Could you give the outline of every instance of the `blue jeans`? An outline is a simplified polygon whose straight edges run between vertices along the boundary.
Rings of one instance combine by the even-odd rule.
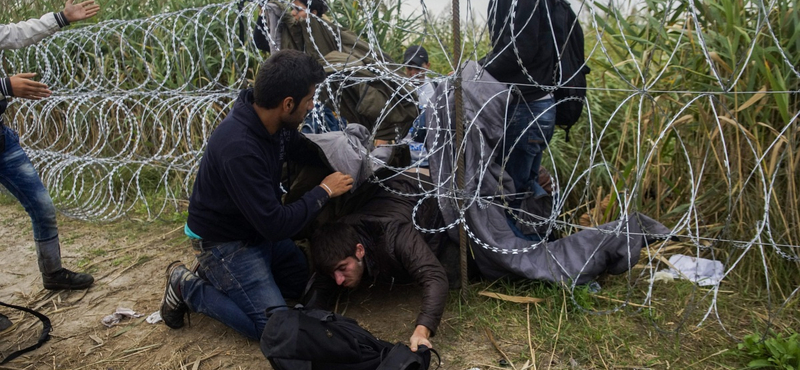
[[[284,298],[300,298],[308,280],[308,267],[304,254],[290,239],[277,242],[266,242],[256,245],[249,245],[241,241],[223,243],[198,253],[199,268],[197,272],[200,278],[191,278],[184,281],[181,291],[183,298],[192,311],[204,314],[219,321],[240,333],[255,340],[259,339],[267,321],[265,310],[270,307],[287,305]]]
[[[56,210],[52,200],[30,160],[19,144],[19,138],[16,132],[6,126],[0,126],[5,142],[5,149],[0,155],[0,182],[22,205],[30,217],[32,222],[34,239],[36,243],[39,268],[42,273],[51,273],[61,269],[60,248],[58,238],[58,230],[56,218]]]
[[[508,157],[505,169],[513,181],[516,193],[533,192],[536,197],[546,194],[545,190],[538,184],[538,176],[542,155],[554,133],[555,119],[554,98],[549,98],[530,102],[523,102],[508,107],[509,119],[505,135],[503,157]],[[516,138],[520,138],[519,142],[515,145]],[[505,158],[498,158],[499,162]]]

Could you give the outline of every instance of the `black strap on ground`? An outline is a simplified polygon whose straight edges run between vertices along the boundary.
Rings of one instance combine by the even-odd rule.
[[[0,302],[0,306],[3,306],[23,311],[31,314],[37,317],[43,323],[43,329],[37,343],[29,347],[13,352],[2,360],[0,364],[4,364],[14,359],[23,354],[41,347],[44,343],[50,339],[50,334],[52,327],[50,320],[47,316],[31,309],[24,307],[17,306]]]

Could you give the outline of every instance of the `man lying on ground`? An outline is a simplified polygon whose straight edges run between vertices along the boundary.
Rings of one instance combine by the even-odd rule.
[[[371,288],[377,283],[392,284],[417,283],[422,289],[422,303],[414,331],[410,339],[410,348],[415,352],[420,344],[432,347],[429,338],[434,335],[442,317],[448,293],[448,274],[437,256],[447,261],[457,261],[457,250],[450,243],[445,232],[422,234],[416,227],[412,219],[413,208],[421,198],[401,196],[381,188],[358,210],[336,222],[326,224],[319,228],[311,239],[310,254],[315,270],[310,289],[306,296],[306,306],[330,310],[340,290],[335,285],[352,290],[363,284]],[[435,199],[428,197],[418,209],[416,215],[417,224],[422,228],[437,229],[444,225]],[[419,180],[400,177],[386,181],[384,185],[406,193],[415,190],[414,185]]]

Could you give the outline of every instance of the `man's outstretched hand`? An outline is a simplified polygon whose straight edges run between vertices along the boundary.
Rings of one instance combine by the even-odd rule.
[[[413,352],[417,352],[419,345],[424,345],[429,348],[433,348],[428,338],[430,337],[430,330],[426,327],[422,325],[417,325],[413,334],[410,339],[410,348]]]
[[[87,1],[76,4],[73,3],[73,0],[67,0],[63,12],[65,16],[70,23],[84,20],[89,18],[97,14],[101,7],[92,0]]]
[[[48,88],[47,85],[33,80],[31,79],[36,76],[36,73],[21,73],[10,77],[10,79],[13,96],[26,99],[37,100],[51,96],[51,92]]]

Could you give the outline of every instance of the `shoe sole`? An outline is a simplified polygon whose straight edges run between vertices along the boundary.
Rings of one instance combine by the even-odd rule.
[[[87,289],[93,285],[94,283],[94,279],[91,280],[91,281],[86,284],[80,285],[44,285],[43,283],[44,288],[48,290],[80,290]]]

